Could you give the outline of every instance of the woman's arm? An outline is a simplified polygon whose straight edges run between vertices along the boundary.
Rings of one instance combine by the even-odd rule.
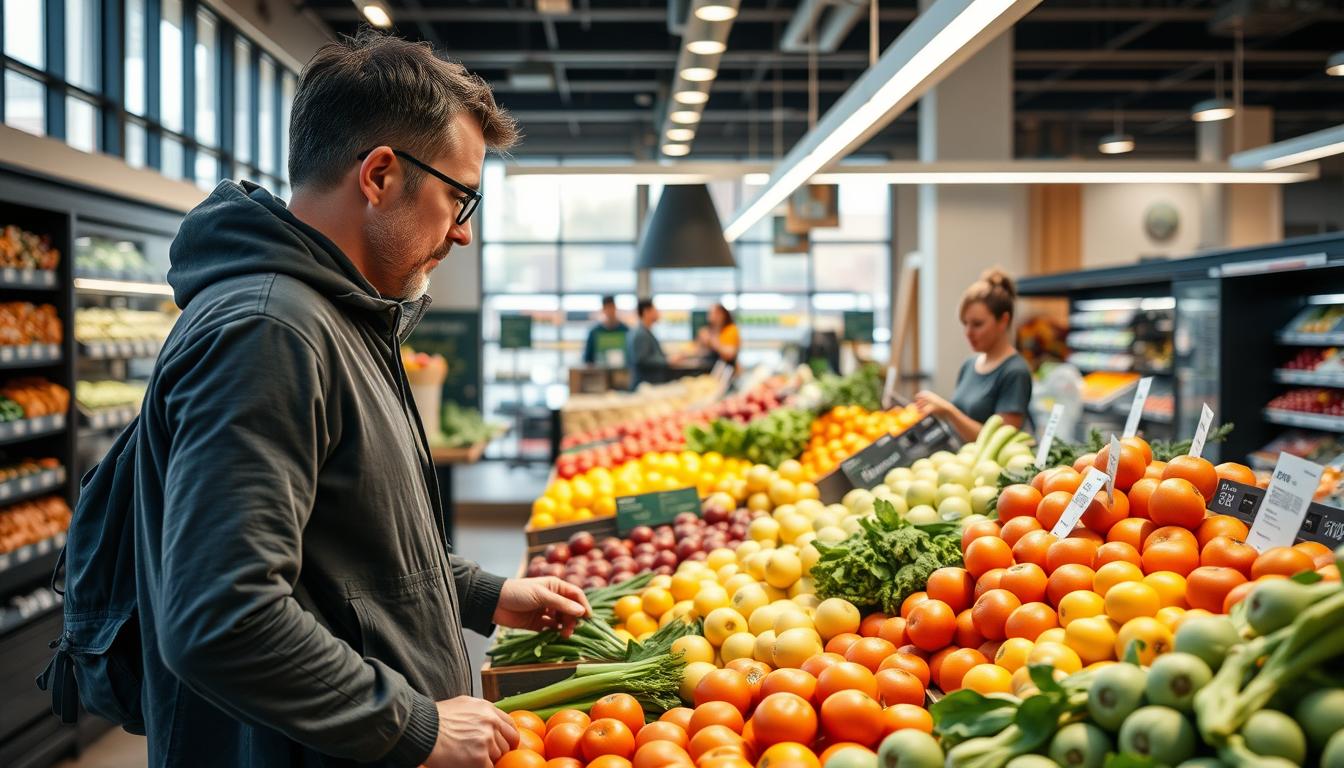
[[[922,413],[937,415],[949,423],[964,442],[974,441],[983,427],[983,423],[971,418],[950,402],[935,393],[925,390],[916,394],[915,402]],[[1005,424],[1021,428],[1025,420],[1023,413],[998,413]]]

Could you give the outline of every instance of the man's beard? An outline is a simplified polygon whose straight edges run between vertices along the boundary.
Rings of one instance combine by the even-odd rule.
[[[371,225],[370,254],[372,261],[378,265],[379,271],[395,278],[398,286],[395,295],[384,297],[401,301],[417,301],[429,291],[429,271],[436,261],[446,257],[452,246],[452,242],[443,242],[433,251],[407,267],[405,243],[413,241],[417,224],[409,204],[399,204],[388,216],[378,220]]]

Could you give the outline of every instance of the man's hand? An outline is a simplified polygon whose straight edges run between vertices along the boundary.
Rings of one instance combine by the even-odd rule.
[[[438,737],[432,752],[423,765],[427,768],[448,768],[462,766],[473,768],[489,768],[506,752],[516,747],[519,741],[518,729],[511,717],[486,701],[466,696],[461,696],[450,700],[437,702],[439,721]]]
[[[498,604],[492,620],[496,623],[507,627],[537,631],[556,628],[567,638],[572,632],[575,624],[579,618],[590,615],[591,610],[583,591],[576,586],[556,577],[508,579],[502,587]]]

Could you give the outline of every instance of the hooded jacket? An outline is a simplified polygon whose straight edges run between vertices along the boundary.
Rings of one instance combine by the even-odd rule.
[[[156,364],[141,415],[135,479],[136,567],[144,662],[143,704],[151,766],[416,765],[428,757],[438,733],[437,701],[471,693],[472,677],[461,627],[489,634],[502,580],[447,552],[432,461],[401,363],[399,344],[426,308],[384,300],[331,241],[293,216],[281,202],[259,187],[225,182],[185,218],[171,249],[170,283],[182,312]]]

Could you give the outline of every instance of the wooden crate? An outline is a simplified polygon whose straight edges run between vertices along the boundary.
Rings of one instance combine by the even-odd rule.
[[[578,666],[578,662],[570,662],[523,665],[495,668],[487,660],[481,668],[481,688],[484,699],[488,701],[495,701],[516,694],[530,692],[570,677]]]

